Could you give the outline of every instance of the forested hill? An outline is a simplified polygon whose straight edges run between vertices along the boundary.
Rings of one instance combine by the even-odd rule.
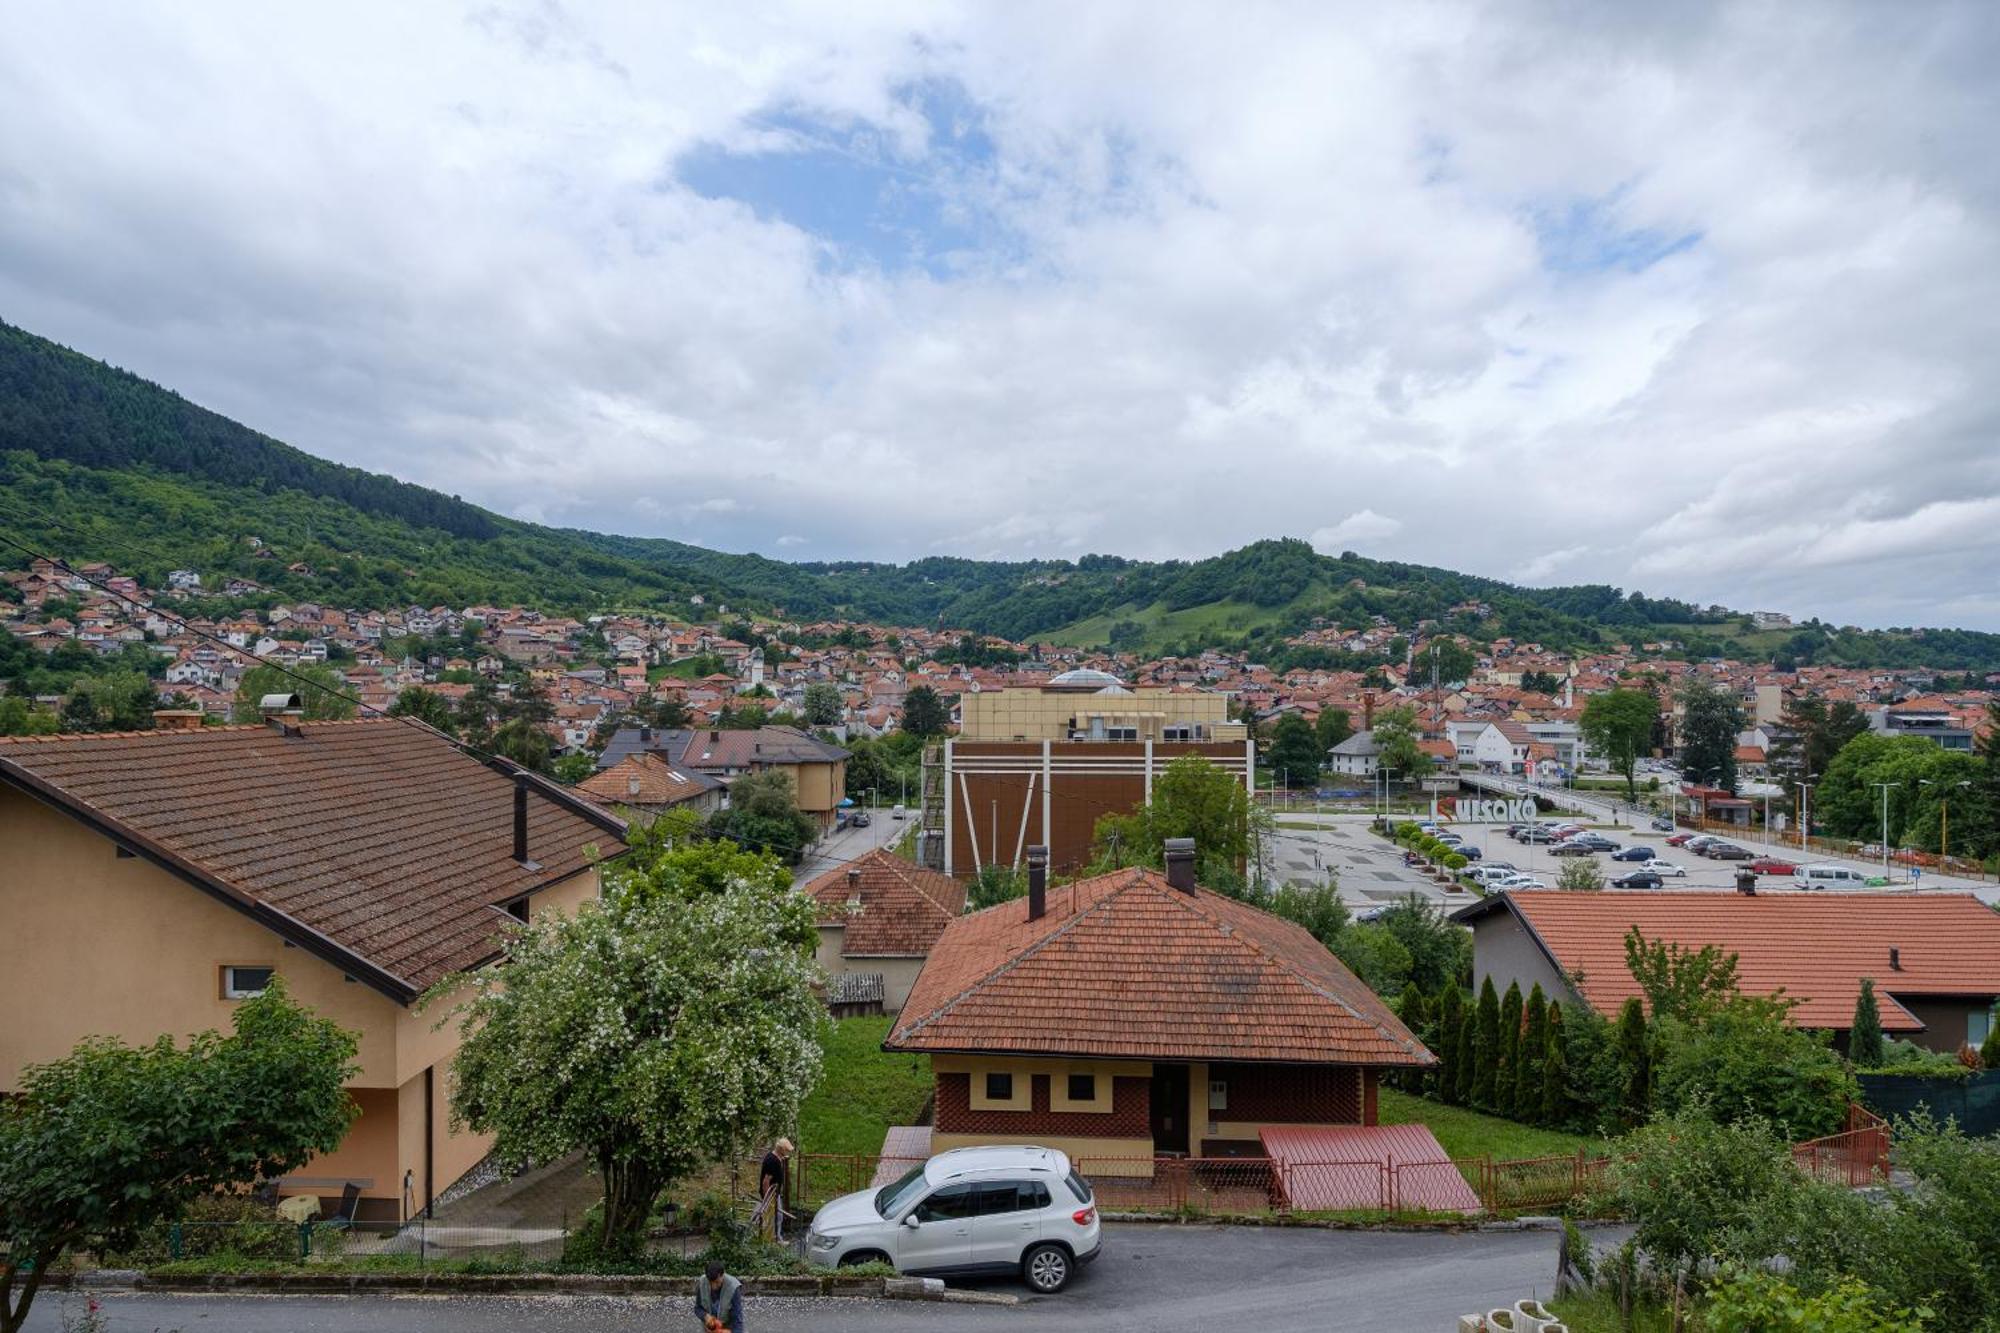
[[[1274,652],[1280,639],[1316,624],[1364,626],[1378,615],[1405,629],[1427,619],[1485,641],[1503,635],[1561,646],[1671,638],[1693,651],[1862,665],[2000,669],[2000,636],[1960,630],[1845,632],[1814,622],[1791,631],[1757,632],[1733,613],[1596,586],[1531,589],[1430,567],[1319,553],[1298,539],[1262,541],[1206,560],[1146,562],[1094,555],[1075,561],[991,562],[938,557],[899,566],[872,562],[790,563],[662,539],[622,537],[518,522],[430,489],[319,459],[189,402],[167,389],[0,322],[0,531],[75,561],[106,559],[157,587],[172,567],[251,579],[278,596],[359,607],[513,602],[572,613],[612,609],[691,610],[689,598],[813,620],[843,616],[896,624],[938,625],[1006,636],[1162,651],[1233,645]]]

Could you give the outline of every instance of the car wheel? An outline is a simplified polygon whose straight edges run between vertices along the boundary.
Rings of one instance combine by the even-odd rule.
[[[1069,1252],[1060,1245],[1045,1243],[1030,1248],[1023,1256],[1021,1265],[1024,1280],[1031,1289],[1042,1294],[1052,1294],[1061,1290],[1069,1281],[1073,1267]]]
[[[864,1250],[843,1255],[839,1262],[839,1267],[852,1267],[870,1263],[889,1263],[888,1255],[880,1251]]]

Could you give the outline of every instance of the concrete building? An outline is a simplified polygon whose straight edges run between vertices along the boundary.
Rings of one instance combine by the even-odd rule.
[[[1155,742],[1242,741],[1246,735],[1244,724],[1227,718],[1227,696],[1218,693],[1180,691],[1157,687],[1130,688],[1108,673],[1084,667],[1057,675],[1043,686],[962,694],[959,739],[966,741]]]

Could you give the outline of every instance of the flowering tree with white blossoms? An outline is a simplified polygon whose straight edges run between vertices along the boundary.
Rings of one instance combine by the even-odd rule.
[[[510,1166],[528,1166],[582,1150],[596,1164],[605,1181],[600,1251],[618,1257],[639,1253],[650,1213],[663,1189],[795,1122],[799,1104],[819,1079],[826,1015],[815,995],[814,920],[811,901],[790,891],[789,875],[776,860],[720,842],[688,846],[606,870],[604,897],[570,916],[552,913],[510,933],[501,966],[441,981],[432,995],[457,1000],[464,1041],[454,1062],[453,1123],[495,1136],[495,1152]]]

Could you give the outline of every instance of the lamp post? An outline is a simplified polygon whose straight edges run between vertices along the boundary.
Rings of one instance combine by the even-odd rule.
[[[1940,861],[1944,860],[1948,854],[1948,807],[1949,793],[1952,789],[1971,787],[1971,780],[1962,780],[1954,782],[1941,780],[1919,779],[1919,786],[1939,786],[1941,790],[1940,798],[1941,816],[1940,847]]]
[[[1808,774],[1801,780],[1796,781],[1794,785],[1800,790],[1800,836],[1802,853],[1809,853],[1810,822],[1809,817],[1809,793],[1812,782],[1817,775]]]
[[[1881,825],[1882,868],[1885,879],[1889,869],[1888,806],[1888,792],[1890,788],[1905,785],[1900,781],[1895,782],[1878,782],[1869,784],[1882,790]]]

